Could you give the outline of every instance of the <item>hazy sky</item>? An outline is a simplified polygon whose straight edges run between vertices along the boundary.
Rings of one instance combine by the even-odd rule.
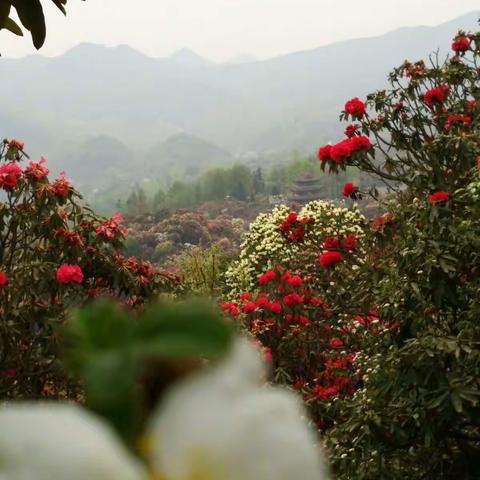
[[[187,47],[206,57],[218,61],[223,61],[239,54],[246,53],[262,58],[315,47],[343,39],[378,35],[402,26],[425,25],[435,25],[474,10],[480,10],[479,0],[102,0],[68,0],[68,18],[64,17],[49,0],[42,0],[47,6],[46,10],[48,34],[46,43],[41,53],[45,55],[57,55],[81,42],[99,43],[109,45],[128,44],[152,56],[166,56],[183,47]],[[5,57],[20,56],[33,53],[34,49],[27,38],[22,39],[2,31],[0,35],[0,50]]]

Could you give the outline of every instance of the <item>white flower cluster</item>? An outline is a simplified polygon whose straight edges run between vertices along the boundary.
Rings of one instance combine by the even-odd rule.
[[[363,237],[363,227],[366,221],[364,217],[357,208],[342,208],[331,202],[319,201],[312,201],[304,206],[298,213],[298,219],[305,217],[312,217],[315,221],[310,234],[301,242],[292,242],[285,238],[279,227],[290,211],[286,205],[278,205],[269,213],[261,213],[250,226],[249,230],[246,234],[237,260],[232,263],[226,273],[226,282],[232,295],[235,296],[242,291],[256,288],[258,276],[277,265],[282,265],[288,268],[291,261],[301,252],[308,251],[314,248],[320,252],[324,237],[345,235],[351,232],[359,238]]]

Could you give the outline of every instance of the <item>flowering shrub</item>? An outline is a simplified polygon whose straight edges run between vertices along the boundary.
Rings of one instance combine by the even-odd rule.
[[[148,263],[138,261],[134,258],[125,258],[118,251],[122,249],[126,231],[120,225],[121,218],[117,215],[110,219],[99,217],[80,203],[81,197],[63,174],[53,181],[48,180],[48,172],[44,159],[23,165],[25,156],[23,143],[14,140],[3,142],[0,147],[0,283],[0,390],[7,397],[67,396],[70,388],[56,362],[59,336],[55,327],[62,324],[68,308],[82,305],[91,298],[99,296],[111,296],[123,300],[126,304],[137,305],[171,284],[169,277],[154,271]]]
[[[355,295],[361,292],[369,304],[377,306],[375,335],[358,336],[356,364],[361,377],[358,390],[342,402],[327,437],[336,471],[340,479],[405,478],[480,478],[480,429],[478,420],[480,412],[480,339],[478,290],[480,286],[479,228],[480,222],[478,161],[480,153],[480,86],[478,72],[480,56],[480,33],[459,32],[452,44],[453,56],[442,63],[406,62],[390,75],[391,88],[366,96],[365,111],[346,105],[342,118],[359,120],[353,135],[368,135],[373,147],[344,156],[341,162],[336,162],[332,155],[322,158],[322,167],[337,171],[352,165],[379,177],[396,192],[384,206],[387,212],[373,221],[363,241],[367,260],[361,266]],[[381,152],[381,161],[374,156]]]
[[[340,208],[331,203],[316,201],[304,206],[300,212],[291,212],[286,206],[277,206],[270,214],[261,214],[251,226],[245,238],[238,260],[232,263],[227,274],[227,282],[230,287],[230,299],[222,304],[223,309],[254,336],[273,367],[273,377],[276,382],[289,385],[301,393],[319,429],[326,430],[330,428],[340,406],[359,386],[359,376],[355,364],[357,335],[370,331],[372,322],[378,323],[373,313],[352,292],[357,273],[364,260],[363,240],[365,220],[356,208]],[[354,317],[366,320],[352,328],[351,321]]]
[[[250,230],[246,234],[239,253],[238,259],[233,262],[226,273],[226,282],[233,298],[246,290],[250,291],[257,288],[257,278],[268,269],[272,269],[278,265],[303,275],[316,270],[318,265],[318,254],[322,252],[324,237],[333,236],[339,238],[347,238],[350,233],[359,239],[364,235],[362,230],[365,220],[356,208],[350,209],[339,207],[332,203],[318,201],[314,201],[305,205],[298,213],[292,212],[285,206],[277,206],[269,213],[261,213],[250,226]]]

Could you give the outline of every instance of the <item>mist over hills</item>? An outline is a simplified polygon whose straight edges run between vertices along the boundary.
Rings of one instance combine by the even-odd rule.
[[[361,96],[386,84],[386,76],[392,68],[407,58],[414,60],[425,57],[437,47],[443,56],[449,52],[450,40],[458,29],[476,29],[479,14],[474,12],[438,26],[403,28],[375,38],[354,39],[261,61],[250,58],[218,65],[185,48],[168,58],[150,58],[126,45],[110,48],[99,45],[81,44],[55,59],[36,56],[0,60],[0,83],[2,90],[2,108],[0,114],[1,135],[24,138],[33,156],[44,154],[80,184],[100,188],[99,179],[103,173],[109,176],[125,172],[126,181],[132,182],[144,176],[172,175],[172,169],[180,175],[193,175],[210,164],[232,163],[235,158],[256,157],[297,150],[309,152],[319,143],[333,139],[339,134],[338,115],[345,100],[353,96]]]

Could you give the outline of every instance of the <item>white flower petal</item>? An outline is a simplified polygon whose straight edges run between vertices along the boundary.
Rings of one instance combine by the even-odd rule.
[[[109,429],[94,416],[74,405],[49,403],[26,403],[2,406],[0,410],[0,479],[11,480],[143,480],[147,477],[137,462]]]
[[[321,461],[321,451],[315,444],[315,438],[307,426],[300,403],[294,395],[278,388],[260,388],[258,381],[261,365],[258,353],[242,341],[235,349],[233,355],[222,364],[182,382],[172,388],[153,420],[151,429],[154,465],[167,480],[190,480],[204,478],[210,480],[318,480],[326,478]]]

